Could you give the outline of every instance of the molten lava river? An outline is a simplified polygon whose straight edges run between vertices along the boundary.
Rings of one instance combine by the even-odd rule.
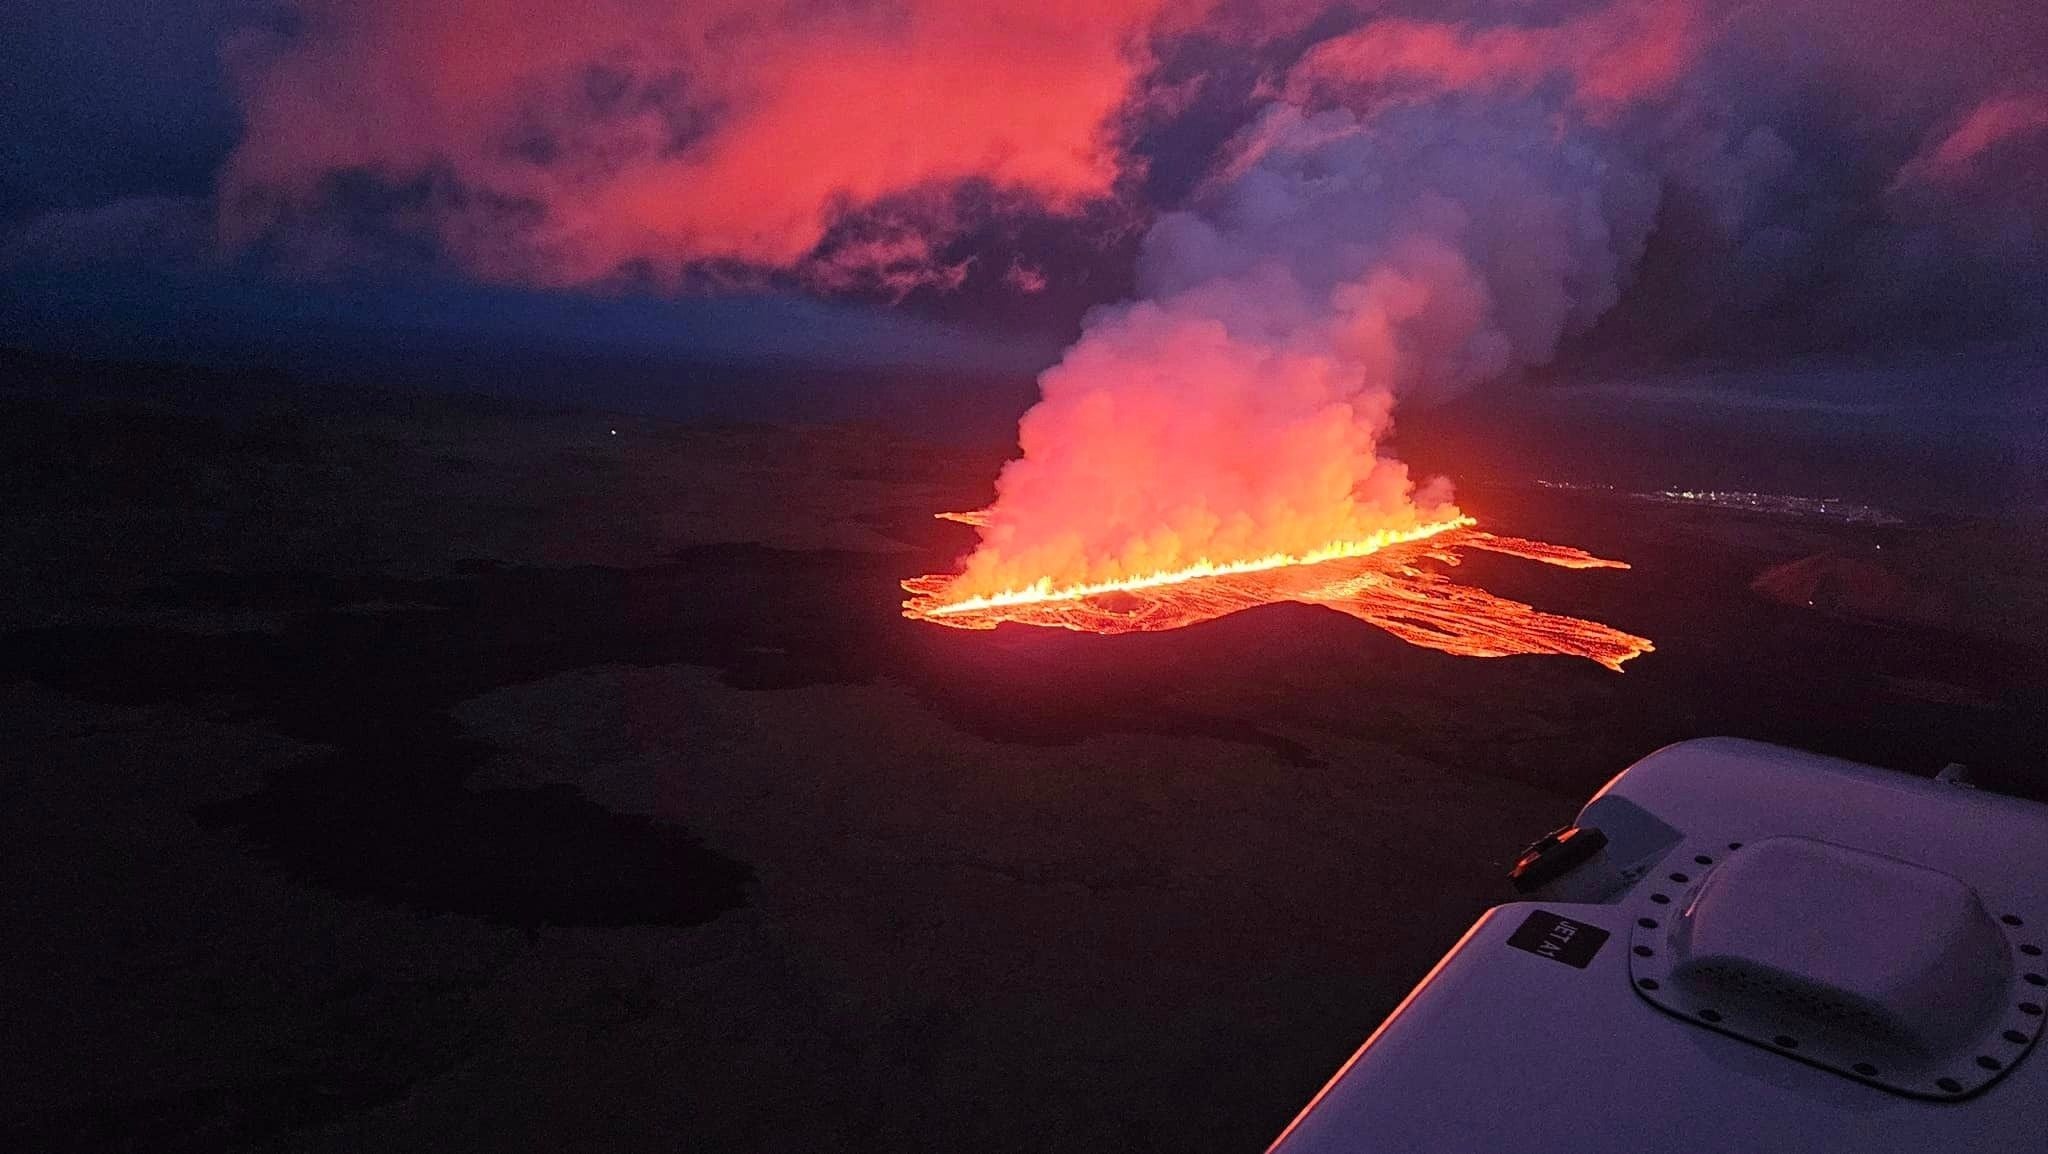
[[[1568,568],[1629,568],[1625,563],[1599,558],[1577,549],[1481,532],[1467,516],[1303,556],[1280,555],[1221,565],[1212,564],[1095,585],[1055,587],[1049,582],[991,595],[958,596],[954,575],[934,574],[903,581],[905,617],[960,629],[990,629],[1005,622],[1105,634],[1172,630],[1266,604],[1291,601],[1330,607],[1376,626],[1409,643],[1472,658],[1542,653],[1583,657],[1619,672],[1625,662],[1654,648],[1649,640],[1596,622],[1553,614],[1449,580],[1436,569],[1459,564],[1461,550],[1480,549]],[[977,524],[979,514],[946,514],[946,518]]]

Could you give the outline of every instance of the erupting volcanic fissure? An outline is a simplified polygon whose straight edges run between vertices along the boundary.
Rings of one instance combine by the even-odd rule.
[[[1581,656],[1619,672],[1625,662],[1654,648],[1649,640],[1596,622],[1553,614],[1452,581],[1425,565],[1456,566],[1461,548],[1477,548],[1569,568],[1628,568],[1626,564],[1565,547],[1476,531],[1473,518],[1460,517],[1372,542],[1360,542],[1304,557],[1280,556],[1152,574],[1121,581],[1055,588],[1046,583],[990,595],[956,596],[957,576],[930,575],[905,581],[905,616],[955,628],[990,629],[1007,622],[1104,634],[1163,631],[1188,626],[1261,605],[1289,601],[1326,606],[1377,626],[1409,643],[1463,656],[1486,657],[1531,654]],[[948,517],[973,523],[972,515]]]
[[[1091,313],[1080,338],[1040,380],[1042,399],[1019,422],[1019,456],[1003,468],[987,508],[954,516],[980,535],[957,574],[906,581],[908,616],[941,625],[984,629],[1006,621],[1103,633],[1168,630],[1274,601],[1302,601],[1343,611],[1417,644],[1474,656],[1544,653],[1580,655],[1614,668],[1651,647],[1645,639],[1450,582],[1439,571],[1475,547],[1575,569],[1615,565],[1577,550],[1485,534],[1454,505],[1448,480],[1418,477],[1386,450],[1398,401],[1452,393],[1551,359],[1564,335],[1585,330],[1615,303],[1641,256],[1657,209],[1659,181],[1605,129],[1612,111],[1591,94],[1552,85],[1391,97],[1366,74],[1351,92],[1338,69],[1291,85],[1241,132],[1184,207],[1156,218],[1139,249],[1136,299]]]
[[[944,616],[1044,602],[1081,600],[1098,594],[1121,593],[1180,584],[1204,578],[1238,576],[1287,567],[1318,564],[1325,561],[1363,557],[1391,546],[1420,541],[1453,529],[1477,523],[1463,516],[1402,531],[1383,531],[1361,540],[1334,543],[1302,555],[1278,553],[1247,560],[1216,563],[1203,559],[1188,567],[1090,583],[1056,586],[1050,578],[1043,578],[1029,586],[951,602],[930,611],[932,616]],[[941,514],[942,519],[963,520],[963,514]]]

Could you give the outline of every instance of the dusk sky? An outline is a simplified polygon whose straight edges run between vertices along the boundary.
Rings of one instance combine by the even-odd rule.
[[[1507,115],[1582,136],[1604,170],[1640,182],[1606,302],[1521,363],[1657,364],[1994,343],[2027,335],[2043,318],[2048,253],[2048,12],[2033,4],[1868,2],[1327,4],[1301,0],[1124,0],[1103,4],[884,2],[652,4],[615,0],[64,0],[15,0],[0,135],[0,255],[10,300],[0,339],[30,346],[177,352],[388,330],[391,317],[451,338],[670,355],[913,364],[1028,373],[1052,362],[1087,308],[1132,296],[1147,229],[1213,194],[1276,111],[1431,118],[1449,138]]]

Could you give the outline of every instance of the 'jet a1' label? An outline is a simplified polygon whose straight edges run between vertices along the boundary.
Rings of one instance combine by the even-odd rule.
[[[1532,913],[1507,941],[1510,946],[1581,969],[1586,967],[1609,937],[1609,932],[1599,927],[1544,911],[1539,910]]]

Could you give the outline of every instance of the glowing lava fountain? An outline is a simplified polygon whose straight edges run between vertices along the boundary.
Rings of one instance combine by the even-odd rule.
[[[951,592],[958,578],[938,573],[904,581],[904,616],[959,629],[990,629],[1007,622],[1103,634],[1164,631],[1192,625],[1265,604],[1290,601],[1326,606],[1376,626],[1407,642],[1461,656],[1486,657],[1532,654],[1580,656],[1619,672],[1626,661],[1654,649],[1651,641],[1596,622],[1543,612],[1531,606],[1451,581],[1428,565],[1457,566],[1461,549],[1481,549],[1568,568],[1629,568],[1625,563],[1599,558],[1577,549],[1480,532],[1471,518],[1462,516],[1403,531],[1392,531],[1298,556],[1283,554],[1224,564],[1201,563],[1185,569],[1093,584],[1056,587],[1049,581],[989,595],[958,597]],[[942,514],[948,518],[975,524],[976,514]]]

